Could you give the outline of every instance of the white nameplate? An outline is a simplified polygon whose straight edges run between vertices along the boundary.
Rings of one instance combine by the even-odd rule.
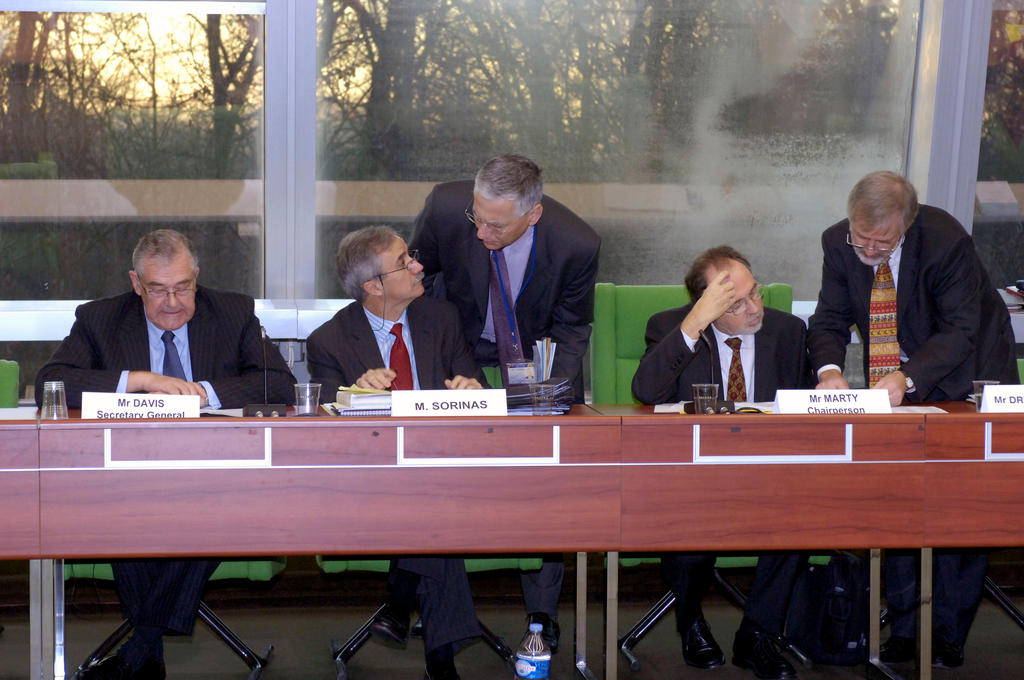
[[[774,412],[784,414],[887,414],[891,412],[887,391],[881,389],[813,390],[777,390]]]
[[[1024,385],[985,385],[980,412],[995,413],[1001,413],[1024,412]]]
[[[81,417],[87,419],[165,419],[198,418],[200,409],[200,397],[196,395],[179,395],[82,392],[82,402]]]
[[[391,415],[403,417],[424,416],[507,416],[506,393],[504,389],[466,389],[464,390],[398,390],[392,392]]]

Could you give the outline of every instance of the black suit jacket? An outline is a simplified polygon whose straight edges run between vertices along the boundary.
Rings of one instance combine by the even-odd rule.
[[[36,402],[41,403],[44,381],[64,380],[69,408],[80,408],[82,391],[113,392],[123,370],[151,370],[145,311],[140,297],[134,291],[123,294],[86,303],[76,308],[76,320],[70,332],[36,376]],[[209,381],[224,408],[237,408],[249,403],[264,403],[264,358],[259,321],[254,314],[253,298],[240,294],[213,290],[199,286],[196,293],[196,311],[188,323],[189,351],[194,381]],[[271,403],[294,403],[294,378],[276,347],[266,341],[267,397]]]
[[[334,402],[338,386],[350,386],[367,370],[385,366],[373,332],[361,304],[354,302],[337,312],[333,317],[310,334],[307,340],[307,359],[312,381],[321,383],[321,401]],[[486,388],[487,382],[471,354],[463,336],[457,310],[446,301],[423,297],[413,301],[406,310],[419,382],[421,389],[445,389],[444,381],[458,375],[475,378]]]
[[[576,400],[583,402],[582,360],[588,346],[593,318],[594,294],[601,238],[580,218],[559,202],[544,195],[542,216],[536,226],[535,266],[532,275],[520,294],[516,307],[516,317],[526,353],[531,355],[535,340],[548,336],[558,343],[551,375],[568,378],[573,382]],[[486,319],[490,270],[488,250],[476,236],[475,228],[466,218],[464,212],[473,203],[473,181],[465,180],[436,185],[426,199],[425,206],[417,218],[410,248],[419,250],[419,259],[427,276],[443,274],[443,289],[435,288],[431,293],[444,296],[458,307],[467,340],[480,364],[494,366],[498,361],[495,344],[480,339]]]
[[[705,331],[711,346],[699,339],[693,351],[688,348],[678,327],[693,305],[658,312],[649,319],[646,331],[647,349],[633,378],[632,392],[641,403],[656,404],[692,400],[691,384],[709,382],[709,378],[719,385],[719,393],[724,395],[718,350],[712,330]],[[754,390],[753,401],[773,401],[777,389],[803,389],[813,385],[806,349],[806,329],[799,317],[771,308],[765,308],[762,327],[755,335]]]
[[[924,205],[908,231],[901,250],[897,287],[897,339],[908,359],[902,369],[915,383],[915,390],[904,397],[913,402],[965,399],[973,379],[994,379],[1015,385],[1019,379],[1015,363],[1014,338],[1008,312],[977,256],[972,239],[954,217],[939,208]],[[824,256],[821,290],[815,313],[809,320],[808,342],[812,367],[816,370],[829,363],[843,367],[852,324],[857,326],[862,338],[868,338],[870,293],[873,279],[873,269],[861,262],[846,241],[850,221],[845,219],[826,230],[821,238]],[[869,356],[865,348],[864,369],[866,378]]]

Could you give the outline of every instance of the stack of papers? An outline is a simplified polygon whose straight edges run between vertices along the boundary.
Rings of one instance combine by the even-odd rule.
[[[365,389],[354,386],[339,388],[336,394],[336,402],[332,404],[326,404],[327,410],[336,415],[359,416],[364,415],[391,415],[391,393],[384,390]]]
[[[571,409],[573,401],[573,390],[567,378],[556,378],[533,384],[517,384],[511,385],[506,389],[507,411],[508,415],[554,415],[567,413]]]

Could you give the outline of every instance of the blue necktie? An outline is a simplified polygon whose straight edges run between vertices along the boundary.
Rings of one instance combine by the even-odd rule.
[[[165,350],[162,373],[166,376],[178,378],[184,380],[186,379],[177,349],[174,343],[174,333],[168,329],[161,336]]]

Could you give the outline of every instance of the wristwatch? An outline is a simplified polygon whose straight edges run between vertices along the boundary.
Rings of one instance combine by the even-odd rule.
[[[905,373],[903,373],[901,369],[901,373],[905,376],[905,384],[907,391],[913,390],[915,386],[914,382],[910,376]]]

